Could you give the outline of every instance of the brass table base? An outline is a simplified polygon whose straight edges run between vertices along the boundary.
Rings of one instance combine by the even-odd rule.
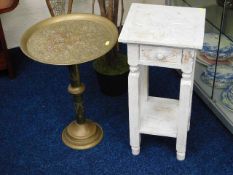
[[[103,136],[103,131],[101,127],[98,124],[93,122],[89,120],[86,120],[86,122],[82,124],[79,124],[75,121],[71,122],[63,131],[62,135],[62,139],[65,145],[73,149],[82,150],[91,148],[95,146],[102,140]]]

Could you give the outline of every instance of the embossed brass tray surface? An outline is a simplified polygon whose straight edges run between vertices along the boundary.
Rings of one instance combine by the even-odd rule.
[[[48,64],[59,65],[69,65],[78,64],[93,60],[107,53],[115,44],[117,40],[118,36],[118,32],[116,26],[112,22],[105,18],[100,16],[88,14],[69,14],[67,15],[62,15],[50,18],[42,21],[36,24],[31,27],[23,34],[20,45],[21,49],[26,55],[34,60],[44,63]]]

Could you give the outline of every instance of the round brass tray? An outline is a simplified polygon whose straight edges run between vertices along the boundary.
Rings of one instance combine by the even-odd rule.
[[[115,44],[117,40],[118,36],[118,32],[116,27],[111,21],[106,18],[100,16],[89,14],[70,14],[66,15],[62,15],[50,18],[42,21],[36,24],[31,27],[23,34],[20,45],[22,51],[26,55],[32,59],[42,63],[57,65],[70,65],[79,64],[96,59],[107,53]]]

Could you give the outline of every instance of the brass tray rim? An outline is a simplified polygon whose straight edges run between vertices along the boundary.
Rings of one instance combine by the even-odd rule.
[[[57,65],[68,65],[81,64],[90,61],[94,60],[106,54],[107,53],[116,45],[118,37],[118,32],[117,28],[113,22],[104,17],[98,15],[85,13],[73,13],[71,14],[66,14],[48,18],[38,22],[33,25],[26,30],[23,34],[20,41],[20,48],[23,53],[28,57],[34,60],[35,61],[46,64]],[[74,20],[77,19],[89,21],[93,21],[100,24],[103,24],[103,26],[109,26],[105,28],[113,35],[112,40],[110,43],[109,49],[104,51],[103,53],[98,55],[96,53],[96,57],[88,59],[85,61],[79,61],[70,63],[61,63],[50,61],[44,61],[33,56],[28,52],[27,47],[27,42],[34,32],[35,32],[45,26],[56,23],[64,21]]]

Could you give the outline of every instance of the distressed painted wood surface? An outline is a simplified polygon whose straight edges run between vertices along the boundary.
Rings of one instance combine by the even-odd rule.
[[[130,143],[133,155],[138,155],[140,151],[141,134],[146,134],[170,137],[176,138],[176,144],[177,160],[185,160],[186,151],[187,133],[190,127],[193,86],[195,65],[196,53],[196,48],[202,48],[204,32],[205,10],[193,8],[176,8],[164,6],[160,6],[137,4],[133,4],[130,9],[129,14],[123,27],[119,40],[121,42],[126,42],[128,47],[128,62],[130,66],[130,70],[128,82],[129,86],[129,113],[130,135]],[[148,66],[157,66],[182,70],[182,78],[180,84],[180,95],[178,100],[166,98],[151,97],[148,93],[148,89],[149,83],[148,78]],[[198,24],[200,24],[199,29],[194,28]],[[164,20],[167,16],[169,20]],[[177,31],[177,36],[174,35]],[[182,29],[182,32],[178,31]]]
[[[203,44],[204,35],[205,15],[205,9],[201,8],[179,7],[145,4],[133,3],[130,8],[129,12],[125,21],[124,27],[120,35],[119,40],[120,42],[131,43],[135,43],[166,46],[185,48],[190,48],[201,49]]]
[[[149,65],[153,66],[154,65],[162,67],[177,68],[178,70],[181,66],[182,49],[172,48],[161,47],[157,47],[145,45],[141,45],[140,48],[140,61],[142,64]]]

